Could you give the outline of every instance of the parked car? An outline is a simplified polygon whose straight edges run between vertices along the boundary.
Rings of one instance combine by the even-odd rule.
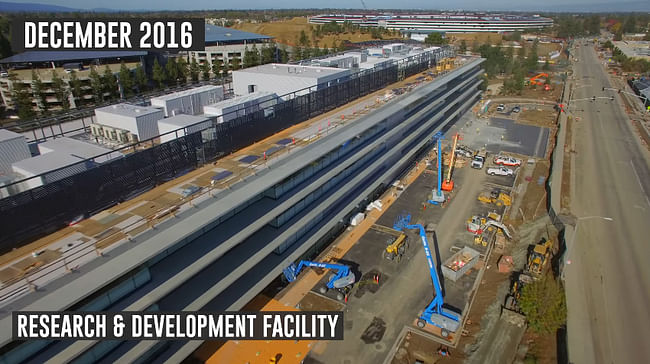
[[[501,112],[505,111],[505,105],[503,104],[499,104],[496,109],[497,112]]]
[[[488,168],[486,171],[487,174],[492,175],[507,176],[511,176],[515,173],[512,169],[504,167],[491,167],[493,168]]]
[[[514,108],[510,111],[513,113],[519,113],[521,110],[520,106],[516,105],[518,106],[512,107]]]
[[[494,160],[494,163],[498,165],[509,166],[520,166],[521,164],[521,160],[507,156],[499,155],[497,155]]]
[[[476,153],[471,163],[471,168],[478,169],[482,169],[486,160],[487,156],[487,151],[483,150],[481,150]]]

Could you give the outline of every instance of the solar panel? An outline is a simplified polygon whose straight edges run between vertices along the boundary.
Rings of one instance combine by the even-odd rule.
[[[260,156],[252,155],[248,155],[238,160],[241,162],[249,164],[258,159],[259,157]]]
[[[214,175],[211,179],[214,181],[218,181],[223,179],[233,174],[233,172],[226,170],[224,170]]]
[[[286,138],[276,142],[275,144],[282,145],[284,146],[290,143],[291,143],[292,139],[288,138]]]

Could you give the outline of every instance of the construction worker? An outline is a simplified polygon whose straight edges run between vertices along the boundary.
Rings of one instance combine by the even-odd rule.
[[[448,347],[444,346],[440,346],[438,350],[438,354],[443,357],[449,357],[451,356]]]

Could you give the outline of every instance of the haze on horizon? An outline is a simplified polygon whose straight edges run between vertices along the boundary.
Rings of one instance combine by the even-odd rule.
[[[114,0],[108,3],[103,0],[26,0],[25,3],[35,3],[62,6],[82,10],[86,9],[103,8],[118,10],[212,10],[235,9],[297,9],[301,8],[358,9],[362,8],[361,0],[304,1],[294,0],[247,0],[239,1],[235,4],[225,1],[203,0],[192,0],[188,2],[180,2],[176,0]],[[461,10],[530,11],[553,11],[554,8],[567,10],[567,6],[581,8],[585,11],[589,11],[590,5],[598,7],[612,3],[610,2],[587,0],[546,0],[541,7],[539,1],[531,0],[518,0],[514,6],[512,1],[504,0],[487,1],[475,0],[446,0],[434,2],[427,0],[407,0],[399,3],[399,9]],[[386,0],[364,0],[368,9],[397,9],[394,1]]]

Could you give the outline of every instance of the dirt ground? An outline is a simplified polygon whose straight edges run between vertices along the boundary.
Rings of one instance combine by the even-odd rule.
[[[536,359],[535,363],[540,364],[555,364],[558,362],[557,353],[557,343],[556,336],[554,333],[542,335],[533,333],[531,330],[527,330],[520,346],[523,345],[528,348],[527,357]]]
[[[293,46],[303,29],[310,39],[312,26],[308,21],[306,17],[296,17],[290,20],[286,20],[260,23],[243,23],[234,25],[233,28],[244,31],[262,34],[274,37],[280,43]],[[343,40],[348,40],[352,42],[360,42],[373,40],[371,34],[362,34],[357,32],[355,33],[344,33],[336,35],[327,35],[317,41],[320,46],[332,47],[334,43],[338,44]]]
[[[535,109],[526,109],[524,108],[517,119],[517,122],[520,123],[530,125],[553,128],[556,126],[557,115],[556,113],[552,113],[547,110]]]
[[[494,44],[501,42],[503,38],[501,34],[495,33],[455,33],[449,35],[450,42],[459,44],[464,39],[469,49],[473,47],[474,42],[481,44],[487,43]]]

